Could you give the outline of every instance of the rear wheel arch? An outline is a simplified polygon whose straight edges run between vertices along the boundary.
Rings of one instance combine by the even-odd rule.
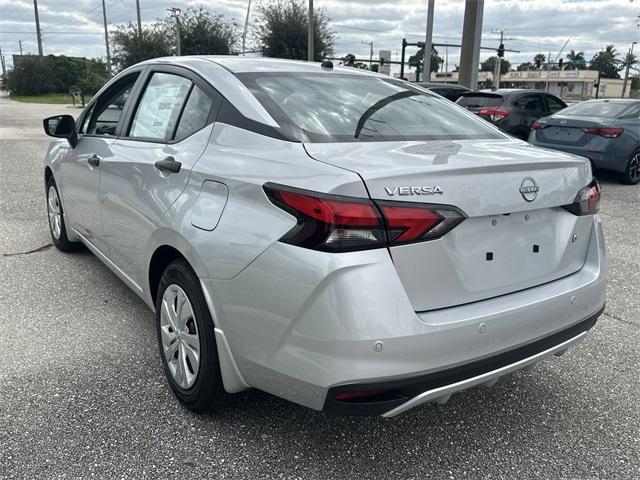
[[[157,297],[158,289],[161,277],[168,266],[177,259],[182,259],[190,265],[191,265],[184,255],[177,249],[169,245],[162,245],[157,248],[152,255],[149,264],[148,271],[149,293],[151,297],[151,301],[155,304]]]

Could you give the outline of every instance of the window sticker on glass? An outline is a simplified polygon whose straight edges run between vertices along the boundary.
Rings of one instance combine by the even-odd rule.
[[[138,107],[130,132],[130,137],[137,137],[170,140],[181,110],[190,88],[191,82],[185,78],[170,74],[160,73],[155,73],[148,84]]]

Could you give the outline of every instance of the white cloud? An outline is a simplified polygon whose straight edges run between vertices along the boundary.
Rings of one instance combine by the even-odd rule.
[[[584,51],[587,59],[606,44],[614,43],[620,52],[626,51],[631,42],[640,39],[640,31],[634,22],[640,11],[640,2],[632,3],[626,0],[485,0],[483,46],[497,47],[497,35],[490,32],[494,29],[505,29],[506,47],[522,52],[508,54],[507,58],[513,63],[528,61],[538,52],[551,52],[555,56],[567,39],[572,38],[566,48]],[[412,41],[422,40],[424,36],[427,0],[390,1],[386,0],[315,0],[316,8],[326,8],[338,37],[336,46],[337,54],[354,53],[357,57],[368,58],[368,46],[361,44],[363,40],[373,41],[376,54],[379,49],[388,49],[395,53],[400,52],[402,37]],[[104,40],[102,36],[102,13],[100,0],[39,0],[40,19],[43,32],[45,53],[94,56],[104,56]],[[0,47],[5,55],[18,52],[18,40],[22,38],[24,51],[37,52],[32,1],[28,0],[0,0]],[[141,0],[143,22],[166,16],[166,7],[201,6],[225,15],[227,19],[243,25],[247,0],[219,0],[197,1]],[[462,32],[464,0],[436,0],[434,43],[460,44]],[[136,21],[135,0],[106,0],[109,25]],[[449,65],[459,62],[459,48],[449,47]],[[259,4],[269,0],[253,0],[253,21]],[[484,50],[482,56],[487,57],[492,53]],[[444,47],[438,47],[440,52],[444,53]]]

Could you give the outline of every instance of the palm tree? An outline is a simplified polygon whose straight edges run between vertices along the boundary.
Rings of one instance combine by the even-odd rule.
[[[545,63],[546,59],[545,55],[541,53],[539,53],[534,56],[533,61],[534,64],[537,69],[541,69],[543,64]]]
[[[577,69],[581,70],[586,68],[586,62],[584,56],[584,52],[581,51],[577,52],[572,49],[568,55],[567,53],[567,63],[570,69]]]

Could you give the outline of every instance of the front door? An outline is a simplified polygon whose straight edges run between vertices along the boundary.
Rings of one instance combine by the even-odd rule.
[[[133,74],[118,82],[98,97],[88,108],[82,118],[77,146],[69,151],[61,165],[61,177],[64,184],[64,204],[71,226],[105,254],[108,249],[104,242],[104,229],[99,194],[102,166],[105,161],[113,155],[111,148],[116,138],[118,126],[123,116],[128,98],[138,74]]]

